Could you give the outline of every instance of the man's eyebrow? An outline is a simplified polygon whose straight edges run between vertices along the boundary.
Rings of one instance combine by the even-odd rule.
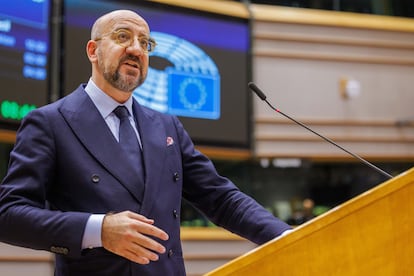
[[[115,28],[114,28],[112,32],[121,30],[125,30],[130,32],[134,34],[135,34],[134,30],[131,27],[119,26]],[[148,39],[150,38],[150,35],[144,32],[141,32],[136,36],[140,37],[144,37]]]
[[[115,31],[122,30],[126,30],[132,32],[131,28],[129,27],[121,26],[117,26],[119,27],[116,27],[112,30]]]

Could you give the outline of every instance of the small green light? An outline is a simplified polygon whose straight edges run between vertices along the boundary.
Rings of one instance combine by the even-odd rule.
[[[27,104],[20,105],[17,103],[18,102],[5,100],[6,101],[1,102],[0,109],[0,114],[3,118],[7,119],[16,120],[20,120],[24,117],[32,110],[36,108],[36,106],[35,105]]]

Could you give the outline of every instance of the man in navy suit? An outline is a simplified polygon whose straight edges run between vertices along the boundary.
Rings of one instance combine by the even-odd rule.
[[[210,160],[194,148],[192,141],[176,117],[157,112],[140,105],[132,97],[132,91],[144,82],[148,67],[148,54],[155,46],[155,42],[151,40],[149,27],[144,19],[133,11],[119,10],[107,14],[98,19],[92,27],[91,38],[85,49],[92,66],[92,75],[88,83],[80,86],[71,94],[53,103],[37,109],[25,117],[17,134],[15,146],[11,154],[8,172],[0,187],[0,241],[19,246],[48,251],[56,253],[56,275],[185,275],[180,238],[180,208],[182,196],[204,213],[213,222],[258,244],[266,243],[291,227],[273,216],[251,198],[239,191],[232,182],[218,174]],[[143,164],[137,164],[129,160],[119,141],[120,121],[113,111],[120,105],[126,107],[130,125],[133,129]],[[142,171],[142,175],[136,172],[137,167]]]

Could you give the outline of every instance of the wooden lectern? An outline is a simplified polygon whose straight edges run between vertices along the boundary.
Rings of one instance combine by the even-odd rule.
[[[339,275],[354,276],[369,275],[383,276],[406,275],[414,275],[414,168],[413,168],[344,203],[324,214],[298,227],[292,232],[286,235],[275,239],[216,269],[204,276],[219,276],[230,275],[239,276],[286,275],[290,276]]]

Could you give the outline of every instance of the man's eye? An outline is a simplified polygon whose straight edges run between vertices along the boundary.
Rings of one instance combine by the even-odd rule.
[[[131,35],[127,32],[118,32],[116,37],[117,41],[121,42],[121,43],[125,42],[130,41],[131,37]]]
[[[147,49],[148,47],[149,41],[146,39],[140,39],[140,45],[143,49]]]

